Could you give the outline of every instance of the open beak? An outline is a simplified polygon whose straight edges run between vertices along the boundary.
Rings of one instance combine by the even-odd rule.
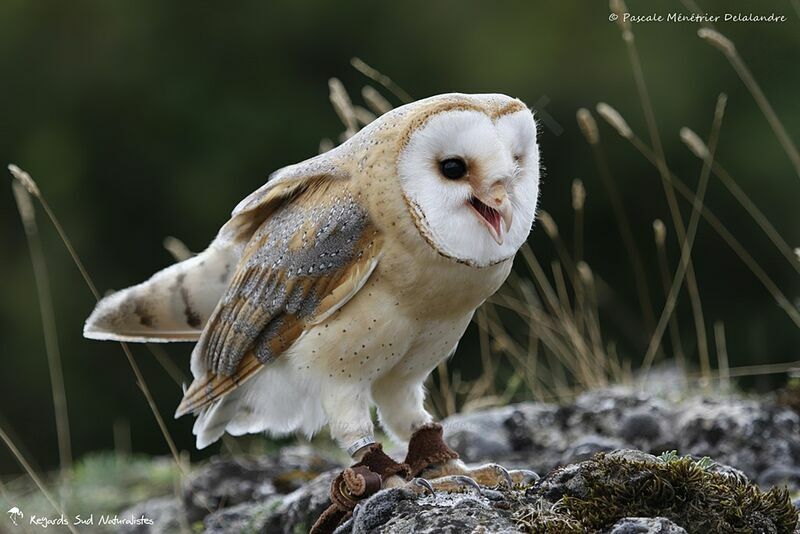
[[[478,217],[486,226],[495,241],[501,246],[506,234],[510,228],[512,223],[512,206],[505,187],[502,183],[498,182],[487,190],[476,191],[469,200],[469,204]]]

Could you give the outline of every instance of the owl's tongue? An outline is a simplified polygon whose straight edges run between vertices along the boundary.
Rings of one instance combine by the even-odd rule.
[[[493,238],[500,243],[502,243],[503,236],[502,219],[500,212],[486,205],[473,195],[470,200],[470,204],[474,209],[486,222],[494,232]]]

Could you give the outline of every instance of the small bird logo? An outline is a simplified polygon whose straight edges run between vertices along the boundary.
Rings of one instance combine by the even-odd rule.
[[[24,514],[18,507],[14,506],[7,512],[12,522],[16,526],[18,526],[17,520],[19,519],[20,521],[24,518]]]

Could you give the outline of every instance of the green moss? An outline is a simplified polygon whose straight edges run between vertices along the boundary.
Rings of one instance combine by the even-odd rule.
[[[633,461],[601,454],[592,461],[592,466],[584,469],[583,474],[588,494],[585,498],[567,495],[563,497],[560,504],[571,517],[578,518],[583,526],[590,529],[608,528],[621,518],[634,516],[641,517],[666,517],[690,532],[758,532],[771,523],[781,532],[793,532],[798,520],[798,514],[791,501],[787,489],[774,488],[765,492],[749,482],[710,471],[690,458],[676,458],[660,462]]]
[[[247,534],[251,533],[255,534],[261,531],[265,522],[265,520],[277,510],[283,502],[283,497],[275,497],[270,499],[263,504],[258,506],[258,510],[254,513],[247,526],[244,528],[243,533]]]
[[[76,463],[70,477],[63,479],[53,475],[46,483],[54,497],[61,502],[67,516],[95,514],[95,516],[118,513],[128,507],[155,497],[160,497],[173,494],[179,477],[175,463],[170,458],[153,458],[145,456],[121,456],[110,453],[89,454]],[[7,483],[9,505],[18,506],[28,514],[45,515],[55,515],[53,508],[28,478],[22,477]],[[99,527],[95,527],[97,531],[110,530]]]
[[[66,491],[72,508],[87,510],[105,510],[117,512],[127,507],[154,497],[158,497],[173,494],[179,475],[176,464],[169,458],[154,458],[143,456],[122,456],[111,453],[101,453],[87,456],[76,465],[71,480],[66,481],[62,490]]]

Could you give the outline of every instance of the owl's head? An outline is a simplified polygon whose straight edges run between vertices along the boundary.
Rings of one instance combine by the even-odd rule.
[[[484,267],[512,258],[526,240],[535,216],[539,187],[539,152],[536,140],[536,127],[531,111],[520,101],[500,94],[480,95],[451,94],[434,97],[414,103],[404,112],[406,128],[401,136],[397,164],[397,172],[405,198],[417,228],[424,238],[441,254],[471,266]]]

